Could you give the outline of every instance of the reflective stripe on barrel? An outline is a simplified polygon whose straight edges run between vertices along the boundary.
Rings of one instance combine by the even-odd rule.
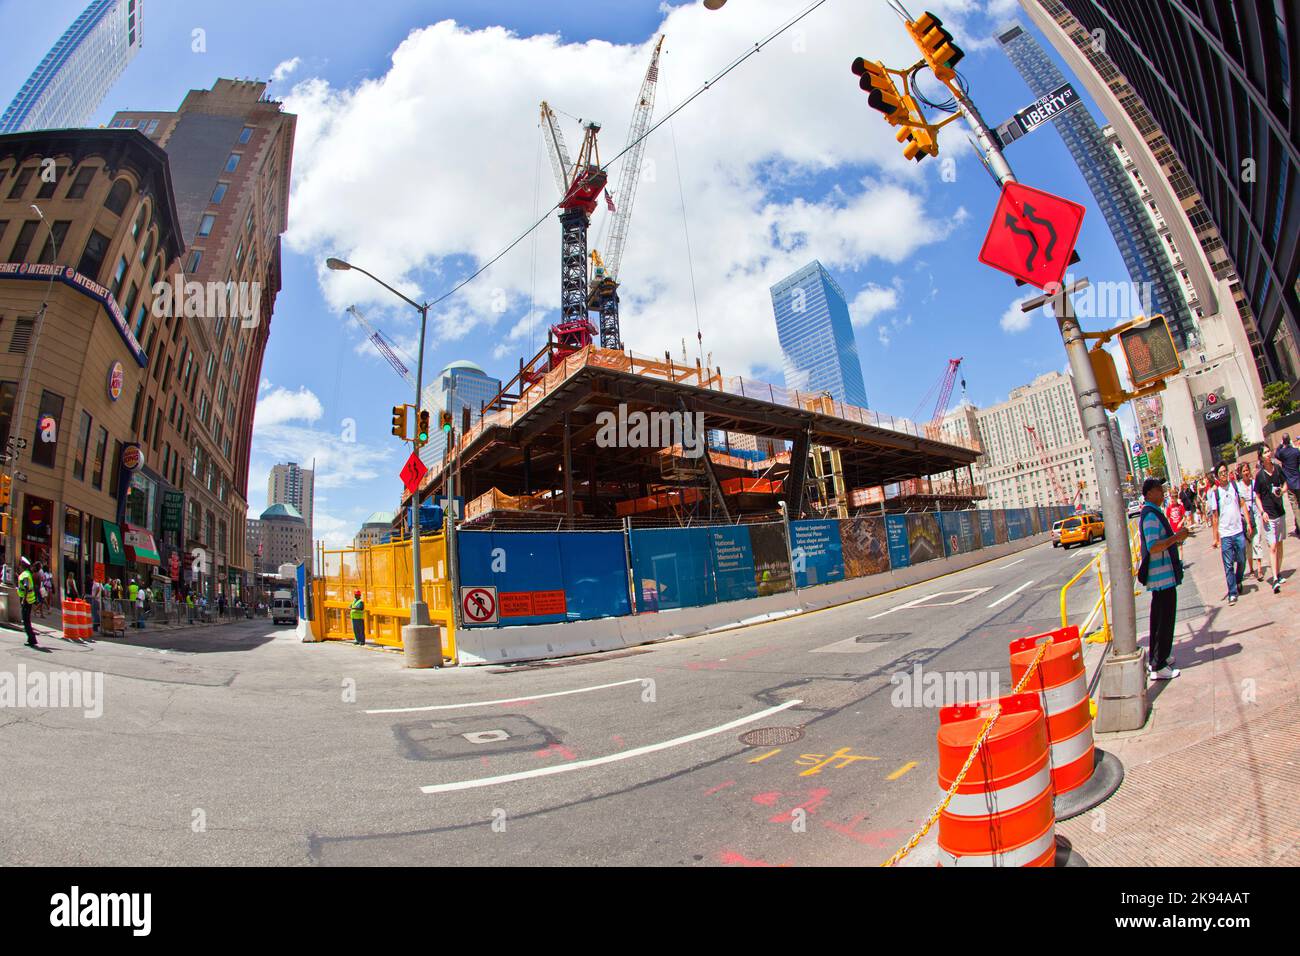
[[[1054,866],[1055,841],[1052,780],[1049,766],[1046,722],[1037,693],[1001,697],[1002,712],[990,730],[960,786],[938,818],[940,866]],[[944,708],[940,711],[938,784],[945,794],[957,777],[992,710],[990,702]]]
[[[1018,685],[1037,654],[1039,646],[1045,642],[1050,644],[1025,686],[1025,691],[1038,691],[1047,719],[1047,731],[1051,746],[1052,778],[1056,795],[1066,793],[1086,783],[1093,771],[1095,754],[1086,672],[1077,626],[1068,627],[1011,642],[1009,649],[1013,685]]]

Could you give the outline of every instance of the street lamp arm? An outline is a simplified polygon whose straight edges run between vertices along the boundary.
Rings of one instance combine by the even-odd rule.
[[[361,272],[418,310],[423,312],[427,307],[413,300],[367,270],[361,267],[350,265],[351,270]]]

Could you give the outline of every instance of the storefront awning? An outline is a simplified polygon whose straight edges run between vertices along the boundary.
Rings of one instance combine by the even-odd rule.
[[[115,523],[107,521],[102,521],[103,534],[107,550],[108,565],[125,566],[126,556],[123,546],[121,531]]]
[[[125,542],[132,558],[139,564],[152,565],[160,565],[160,560],[153,537],[147,530],[136,528],[128,525],[125,537]]]

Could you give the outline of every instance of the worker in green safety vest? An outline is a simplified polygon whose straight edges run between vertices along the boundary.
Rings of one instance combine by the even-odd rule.
[[[361,590],[355,590],[350,613],[355,643],[362,646],[366,643],[364,630],[365,620],[365,608]]]
[[[27,647],[38,647],[31,621],[32,610],[36,600],[36,588],[30,561],[25,555],[21,560],[22,570],[18,576],[17,589],[21,605],[21,617],[27,637]]]

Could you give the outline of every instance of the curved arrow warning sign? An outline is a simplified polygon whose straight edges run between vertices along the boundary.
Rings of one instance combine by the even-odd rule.
[[[1083,206],[1058,196],[1018,183],[1008,183],[1004,187],[979,256],[981,262],[1013,276],[1023,282],[1043,288],[1060,283],[1064,276],[1076,244],[1085,210]]]
[[[479,586],[477,587],[462,587],[461,592],[463,619],[466,624],[495,624],[498,620],[497,588]]]

